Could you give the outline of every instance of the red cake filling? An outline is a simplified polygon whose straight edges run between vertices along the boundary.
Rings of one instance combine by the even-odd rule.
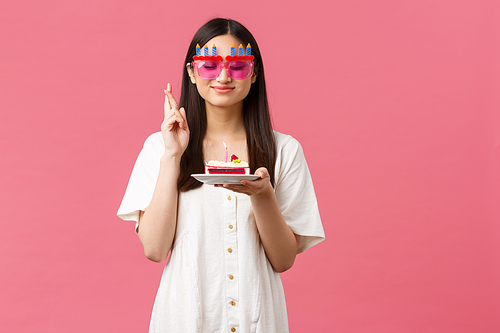
[[[249,167],[236,167],[216,166],[211,166],[207,165],[206,167],[205,165],[205,174],[249,174]]]

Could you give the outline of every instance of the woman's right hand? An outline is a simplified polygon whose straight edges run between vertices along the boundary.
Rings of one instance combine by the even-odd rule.
[[[186,113],[184,108],[179,109],[178,104],[172,94],[172,87],[169,82],[165,91],[164,114],[164,120],[161,125],[161,130],[165,144],[165,155],[167,156],[180,158],[186,149],[189,142],[189,130],[186,117]]]

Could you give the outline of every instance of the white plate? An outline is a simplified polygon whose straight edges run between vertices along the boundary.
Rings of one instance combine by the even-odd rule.
[[[232,174],[227,175],[205,174],[192,174],[190,175],[199,181],[204,183],[208,185],[223,184],[240,184],[240,180],[255,180],[261,177],[260,176],[251,174],[250,175]]]

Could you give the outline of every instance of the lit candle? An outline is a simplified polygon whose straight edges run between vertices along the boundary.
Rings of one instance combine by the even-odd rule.
[[[246,48],[246,56],[251,56],[251,46],[249,42]]]
[[[201,52],[199,44],[197,44],[196,47],[196,56],[201,56]]]
[[[209,56],[209,52],[208,45],[205,45],[204,50],[204,56]]]
[[[237,55],[242,56],[243,56],[243,48],[242,44],[240,44],[238,52],[239,54]]]
[[[231,56],[234,57],[235,55],[235,48],[234,43],[231,47]]]
[[[228,157],[228,153],[226,144],[223,142],[225,149],[225,161],[227,164]]]
[[[217,56],[217,52],[215,44],[213,44],[212,49],[212,56],[215,56],[213,57]]]

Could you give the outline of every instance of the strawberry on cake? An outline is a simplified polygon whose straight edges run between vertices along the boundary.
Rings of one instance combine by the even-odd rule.
[[[205,174],[217,174],[221,175],[226,174],[242,174],[246,175],[250,174],[250,168],[247,162],[242,161],[235,155],[231,155],[231,162],[213,161],[209,161],[205,166]]]

